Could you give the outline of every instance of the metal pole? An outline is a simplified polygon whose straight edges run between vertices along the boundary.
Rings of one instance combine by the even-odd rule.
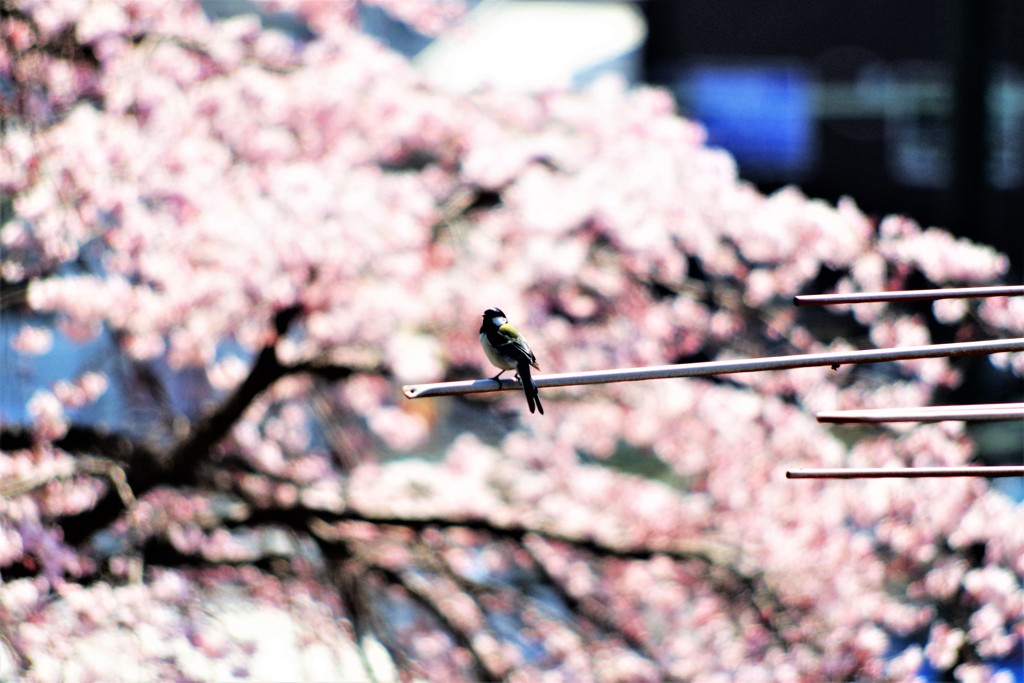
[[[799,306],[849,304],[902,301],[923,301],[943,299],[1008,296],[1024,296],[1024,286],[997,286],[893,291],[889,292],[868,292],[837,294],[801,295],[794,297],[794,305]]]
[[[974,477],[995,478],[1024,476],[1024,466],[969,466],[965,467],[869,468],[812,468],[787,470],[786,479],[845,479],[868,478],[916,478],[939,477]]]
[[[875,423],[898,422],[979,421],[1001,421],[1024,420],[1024,403],[1006,403],[1004,404],[985,404],[917,407],[913,408],[840,410],[816,413],[816,418],[820,423]]]
[[[534,381],[541,388],[714,375],[823,366],[830,366],[836,369],[843,364],[857,364],[928,358],[951,357],[1024,351],[1024,338],[1001,340],[940,344],[896,348],[805,354],[765,358],[744,359],[597,371],[540,375],[534,376]],[[482,379],[430,384],[408,385],[403,387],[404,396],[411,399],[426,397],[514,390],[522,390],[522,385],[514,380]]]

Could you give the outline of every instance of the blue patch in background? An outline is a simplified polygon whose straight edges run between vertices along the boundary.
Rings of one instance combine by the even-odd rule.
[[[793,178],[811,170],[814,165],[816,153],[813,82],[805,70],[795,66],[738,66],[700,65],[688,69],[677,83],[677,91],[689,116],[698,120],[707,128],[710,145],[724,148],[734,156],[743,172],[763,176]]]

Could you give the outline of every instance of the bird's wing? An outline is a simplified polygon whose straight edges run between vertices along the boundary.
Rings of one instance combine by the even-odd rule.
[[[518,361],[524,361],[539,369],[535,355],[522,335],[510,323],[505,323],[498,328],[497,338],[492,342],[498,351],[507,356],[514,358]]]

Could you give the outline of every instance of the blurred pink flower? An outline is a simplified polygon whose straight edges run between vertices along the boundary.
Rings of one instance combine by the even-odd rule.
[[[53,441],[60,438],[66,433],[69,423],[64,411],[62,403],[54,393],[46,390],[41,389],[34,392],[27,405],[28,413],[40,438]]]
[[[31,355],[43,355],[49,353],[53,345],[53,336],[51,331],[47,328],[28,325],[23,325],[12,341],[12,347],[18,352]]]

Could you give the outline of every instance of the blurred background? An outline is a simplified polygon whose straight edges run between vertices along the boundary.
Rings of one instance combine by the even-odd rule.
[[[809,195],[833,200],[844,194],[853,195],[868,214],[906,213],[924,224],[947,227],[955,233],[992,244],[1012,256],[1018,278],[1024,253],[1021,218],[1024,213],[1024,18],[1024,4],[1013,0],[943,0],[935,3],[845,2],[830,0],[814,3],[699,0],[685,3],[651,2],[643,6],[649,32],[643,53],[646,79],[673,88],[684,109],[708,126],[711,141],[735,154],[743,175],[767,190],[796,181]]]
[[[875,217],[897,212],[994,246],[1010,255],[1018,279],[1024,259],[1024,5],[1016,0],[946,0],[930,3],[820,1],[692,0],[685,2],[475,2],[466,25],[435,40],[417,35],[376,8],[363,9],[367,29],[416,60],[438,85],[465,90],[486,83],[532,90],[566,86],[582,87],[611,72],[632,83],[646,82],[670,88],[682,113],[705,124],[711,144],[727,149],[738,161],[741,175],[766,192],[797,183],[808,195],[834,201],[844,195],[855,197],[862,210]]]

